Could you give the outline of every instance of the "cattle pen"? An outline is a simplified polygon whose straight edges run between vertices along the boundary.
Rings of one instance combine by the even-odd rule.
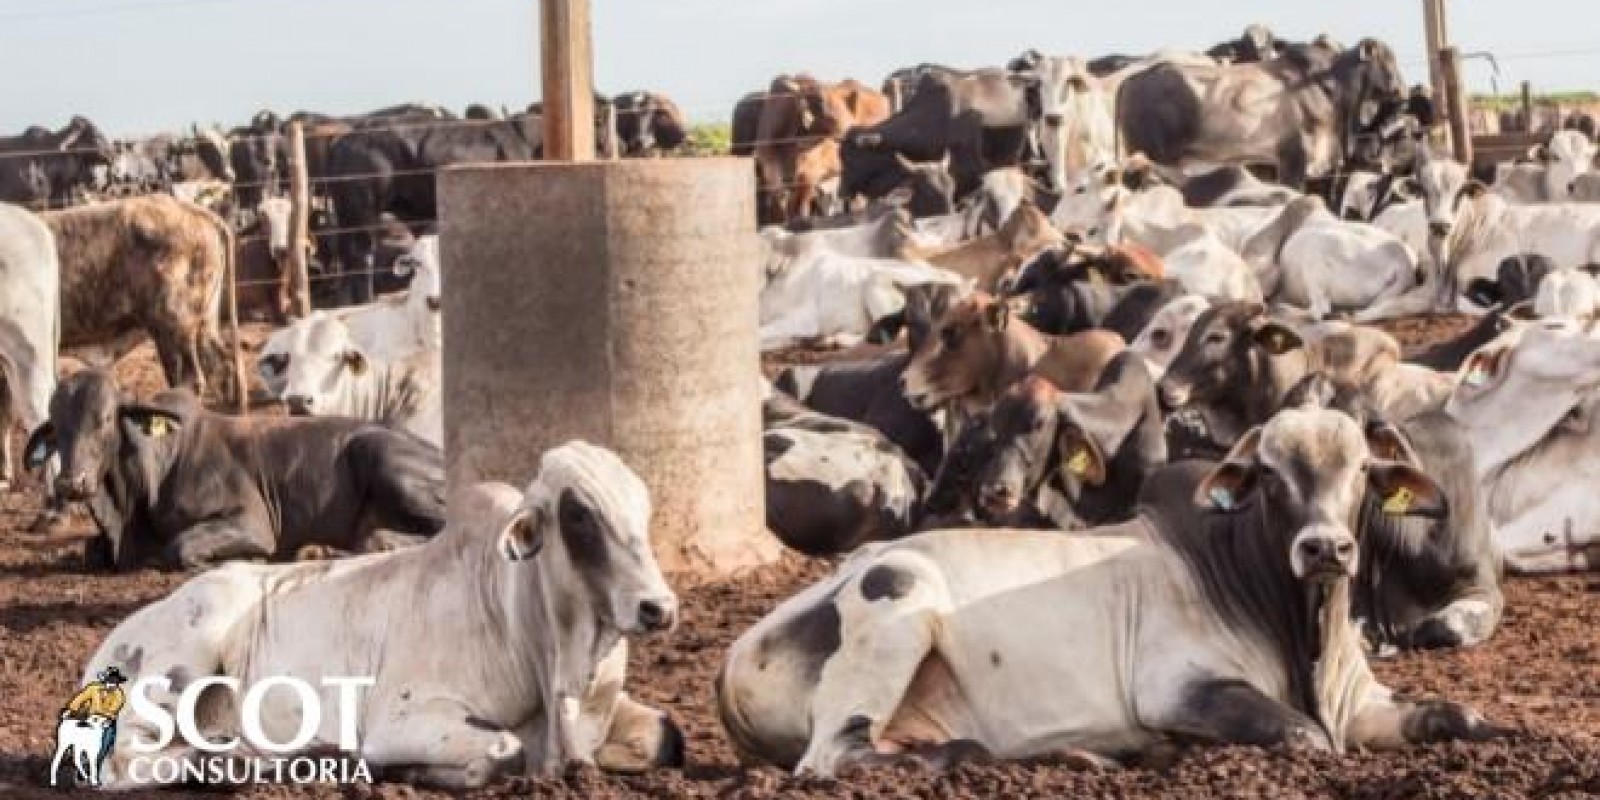
[[[978,67],[912,63],[881,42],[887,79],[819,78],[886,4],[898,37],[913,12],[952,30],[971,8],[958,0],[851,5],[852,26],[772,57],[820,59],[815,72],[749,74],[707,146],[663,87],[604,96],[594,70],[632,53],[595,47],[606,8],[589,0],[526,1],[537,102],[517,109],[406,104],[350,116],[262,111],[245,123],[113,144],[84,120],[0,141],[0,459],[18,456],[0,487],[0,798],[86,796],[97,776],[132,797],[347,798],[1327,798],[1341,800],[1600,799],[1600,533],[1600,504],[1586,497],[1600,460],[1600,149],[1587,106],[1536,101],[1527,82],[1504,129],[1479,128],[1465,3],[1402,3],[1420,42],[1285,38],[1257,23],[1235,38],[1088,58],[1083,8],[1005,25]],[[106,340],[65,348],[46,404],[17,376],[38,347],[17,333],[143,291],[197,281],[167,238],[131,212],[123,233],[141,282],[90,288],[63,266],[54,317],[17,302],[17,218],[130,208],[149,197],[218,218],[230,255],[219,304],[240,400],[171,394],[202,342],[177,357],[164,321],[127,312]],[[712,42],[776,11],[720,8]],[[122,0],[142,14],[204,2]],[[780,19],[826,20],[817,9],[781,9]]]

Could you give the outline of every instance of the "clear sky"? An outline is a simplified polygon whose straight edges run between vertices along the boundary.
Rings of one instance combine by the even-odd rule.
[[[457,110],[474,101],[520,106],[536,96],[536,0],[0,0],[0,134],[11,134],[30,124],[60,125],[74,113],[83,113],[117,135],[181,128],[192,121],[244,122],[258,109],[354,112],[406,101],[433,101]],[[763,87],[777,72],[806,70],[825,78],[857,77],[875,85],[892,68],[930,60],[964,67],[997,64],[1029,46],[1054,54],[1140,53],[1163,46],[1204,48],[1259,20],[1288,38],[1309,38],[1323,30],[1348,43],[1368,34],[1387,40],[1400,55],[1408,82],[1423,82],[1421,0],[796,0],[593,0],[597,87],[607,93],[648,88],[672,95],[696,121],[723,120],[740,94]],[[1540,90],[1600,88],[1600,8],[1591,0],[1453,0],[1450,18],[1453,39],[1466,51],[1491,50],[1500,57],[1502,91],[1527,78]],[[1469,85],[1475,91],[1489,90],[1491,69],[1483,62],[1468,62]]]

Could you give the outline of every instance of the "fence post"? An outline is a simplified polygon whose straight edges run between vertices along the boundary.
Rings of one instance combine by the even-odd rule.
[[[543,153],[545,159],[555,161],[589,161],[595,158],[595,136],[589,0],[541,0],[541,66],[544,138]]]
[[[290,122],[288,129],[291,215],[290,220],[288,263],[290,289],[293,295],[293,315],[300,318],[309,316],[311,309],[308,270],[309,215],[310,209],[309,186],[303,125],[299,122]]]
[[[1469,129],[1460,70],[1460,54],[1456,47],[1450,46],[1441,50],[1440,54],[1444,69],[1449,125],[1456,160],[1470,167],[1473,162],[1473,145]]]
[[[1524,122],[1524,131],[1529,132],[1533,132],[1533,100],[1530,81],[1525,80],[1521,82],[1521,99],[1522,119]]]
[[[1425,20],[1424,30],[1430,82],[1434,98],[1444,104],[1445,113],[1448,114],[1447,86],[1444,76],[1444,67],[1442,63],[1441,51],[1447,44],[1447,34],[1444,25],[1443,0],[1422,0]],[[1450,131],[1447,125],[1446,132]]]

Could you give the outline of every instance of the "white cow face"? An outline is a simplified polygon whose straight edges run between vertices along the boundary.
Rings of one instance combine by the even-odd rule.
[[[1195,321],[1211,305],[1205,297],[1197,295],[1188,295],[1172,300],[1160,309],[1130,345],[1129,349],[1138,354],[1144,359],[1153,377],[1158,380],[1164,375],[1167,367],[1182,348]]]
[[[270,253],[275,260],[285,258],[288,253],[290,237],[290,220],[292,205],[288,199],[279,197],[271,197],[263,200],[257,207],[257,217],[260,221],[267,236]]]
[[[1462,203],[1481,195],[1487,188],[1475,180],[1470,180],[1465,166],[1451,160],[1429,159],[1419,166],[1416,177],[1425,208],[1431,240],[1437,242],[1449,236],[1458,218]]]
[[[544,453],[539,475],[526,489],[520,515],[528,521],[510,526],[501,534],[500,551],[510,562],[519,563],[538,557],[551,569],[567,573],[556,577],[558,591],[581,595],[601,621],[627,634],[669,629],[676,623],[678,601],[662,575],[654,556],[649,536],[651,505],[648,490],[640,478],[612,452],[583,442],[571,442]]]
[[[1315,407],[1280,411],[1264,425],[1247,433],[1219,466],[1198,485],[1195,504],[1213,511],[1232,513],[1257,505],[1265,505],[1274,523],[1284,526],[1286,558],[1293,576],[1308,583],[1321,584],[1353,577],[1358,571],[1357,515],[1369,490],[1380,500],[1384,514],[1441,517],[1446,510],[1441,488],[1409,462],[1374,455],[1399,456],[1383,439],[1388,432],[1366,432],[1345,412]]]
[[[407,304],[415,319],[421,321],[429,348],[438,349],[442,346],[441,316],[442,302],[442,283],[438,235],[426,235],[416,239],[409,251],[394,261],[393,270],[398,277],[412,276]]]
[[[1062,197],[1051,216],[1051,221],[1063,232],[1077,232],[1087,241],[1104,243],[1111,217],[1126,193],[1120,182],[1121,173],[1113,164],[1098,163],[1087,167],[1067,170],[1063,179]]]
[[[282,331],[282,359],[277,362],[283,387],[281,397],[291,413],[297,415],[311,415],[337,413],[334,402],[346,382],[363,376],[371,366],[367,357],[351,338],[348,327],[339,319],[330,315],[318,314],[296,322]]]
[[[1101,102],[1095,90],[1095,80],[1080,58],[1042,58],[1035,67],[1039,107],[1039,139],[1049,165],[1049,182],[1055,188],[1066,187],[1069,170],[1085,168],[1087,159],[1084,154],[1084,128],[1094,110],[1091,104]]]

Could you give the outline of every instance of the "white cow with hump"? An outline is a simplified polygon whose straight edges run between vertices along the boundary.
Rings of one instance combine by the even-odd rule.
[[[1593,488],[1600,483],[1600,339],[1593,320],[1551,319],[1516,325],[1469,357],[1459,371],[1445,410],[1462,423],[1471,438],[1479,479],[1484,487],[1488,511],[1497,528],[1495,536],[1510,568],[1527,574],[1600,568],[1600,497]]]
[[[55,240],[41,219],[18,206],[0,203],[0,490],[4,490],[13,478],[12,426],[19,423],[29,433],[48,419],[50,398],[55,388],[59,339],[59,263]]]
[[[544,453],[537,477],[522,491],[495,482],[470,487],[452,500],[450,520],[439,536],[416,548],[332,561],[277,565],[233,563],[199,576],[123,621],[103,642],[85,669],[90,676],[113,664],[128,674],[134,708],[142,679],[167,677],[173,690],[149,689],[148,698],[172,714],[183,687],[208,676],[227,675],[249,686],[268,677],[296,677],[318,689],[325,710],[312,742],[341,742],[338,686],[326,686],[324,676],[373,679],[357,700],[359,755],[376,775],[452,789],[473,788],[513,771],[545,776],[575,761],[628,772],[682,764],[682,736],[666,714],[633,701],[623,690],[627,636],[668,629],[675,623],[678,603],[652,556],[649,534],[651,503],[643,482],[613,452],[574,441]],[[137,788],[137,781],[161,780],[145,771],[130,775],[131,740],[154,740],[153,723],[136,714],[123,714],[106,780],[114,788]],[[262,728],[272,742],[289,742],[302,722],[295,692],[264,694]],[[240,713],[226,692],[204,695],[198,712],[202,731],[212,741],[241,734]],[[205,757],[176,736],[167,749],[151,755],[189,762]]]
[[[398,258],[393,268],[398,276],[412,275],[409,289],[361,306],[316,313],[275,332],[264,344],[258,359],[258,369],[265,386],[274,397],[283,397],[288,372],[296,356],[294,346],[307,340],[307,334],[297,328],[314,324],[319,317],[331,317],[340,321],[347,330],[349,338],[369,361],[377,363],[397,362],[425,352],[438,353],[442,348],[441,319],[441,273],[437,235],[425,235],[416,239],[409,251]]]

